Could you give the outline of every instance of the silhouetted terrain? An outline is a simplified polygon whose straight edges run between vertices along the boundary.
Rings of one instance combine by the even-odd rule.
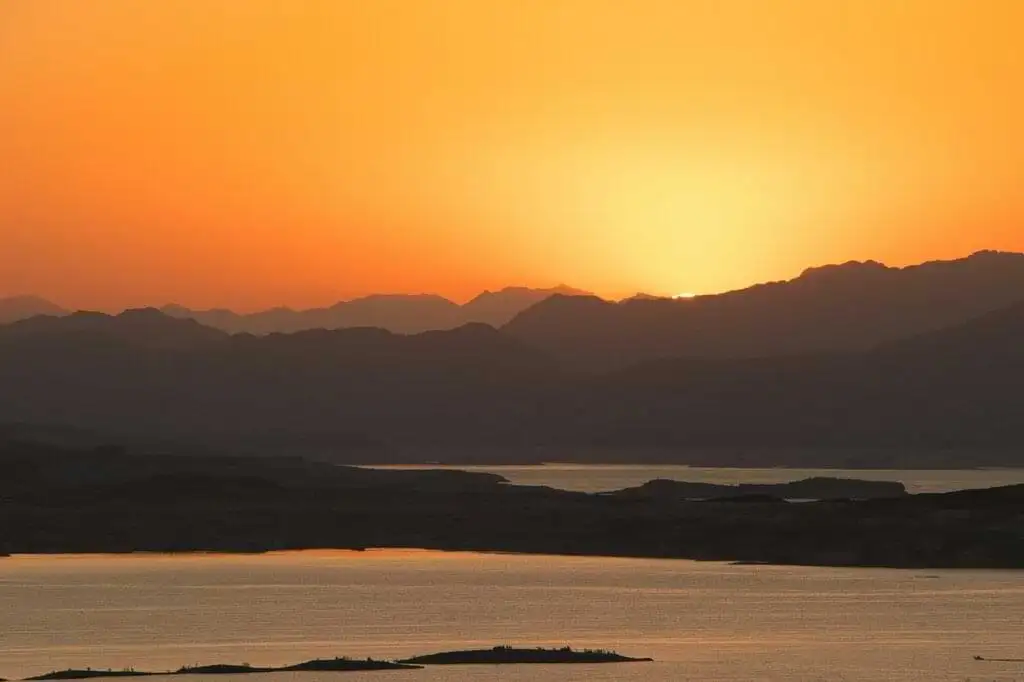
[[[985,253],[967,259],[898,270],[870,263],[812,270],[795,281],[687,301],[639,300],[617,305],[586,297],[546,299],[500,331],[482,323],[406,336],[371,327],[262,335],[229,333],[147,308],[112,316],[96,313],[35,317],[0,327],[0,423],[65,429],[53,442],[83,445],[114,441],[166,451],[309,454],[351,463],[390,462],[659,461],[709,465],[896,466],[1023,465],[1024,433],[1019,389],[1024,383],[1024,302],[995,306],[1024,292],[1024,255]],[[580,341],[579,362],[524,340],[523,326],[560,308],[591,311],[636,357],[647,356],[654,328],[669,357],[598,371],[580,367],[611,348],[604,333]],[[509,289],[468,304],[499,313],[507,300],[542,294]],[[594,328],[571,315],[557,323],[562,331],[587,335]],[[842,346],[840,350],[789,352],[790,348]]]
[[[501,460],[576,459],[574,452],[616,452],[627,461],[658,451],[658,461],[695,461],[691,453],[700,452],[701,463],[734,463],[744,450],[899,449],[911,451],[976,450],[959,465],[1019,464],[1024,438],[1018,387],[1024,384],[1024,303],[942,330],[890,343],[865,352],[740,359],[674,359],[651,362],[600,375],[573,373],[545,354],[482,324],[406,337],[371,328],[263,336],[227,334],[152,311],[131,311],[115,317],[92,314],[26,320],[0,329],[0,413],[7,422],[66,425],[140,442],[139,438],[230,447],[242,451],[325,453],[341,461],[366,462],[476,458]],[[759,465],[787,463],[762,452]],[[821,451],[817,465],[837,463]]]
[[[51,302],[35,296],[15,296],[17,297],[0,298],[0,324],[7,324],[39,315],[50,315],[57,316],[67,314],[66,310]]]
[[[449,331],[402,337],[380,329],[322,330],[271,336],[228,335],[187,320],[176,320],[151,311],[130,311],[114,317],[91,314],[29,320],[0,328],[0,414],[9,422],[70,425],[106,433],[217,442],[221,435],[236,444],[247,440],[270,449],[304,442],[326,449],[374,449],[386,444],[517,443],[519,427],[532,418],[544,395],[563,373],[541,354],[485,325],[472,325]]]
[[[205,325],[232,333],[250,333],[254,334],[287,333],[316,329],[335,329],[361,327],[374,327],[405,334],[436,330],[446,330],[473,323],[501,326],[529,307],[554,295],[575,296],[587,293],[561,285],[551,289],[533,289],[522,287],[510,287],[497,292],[484,292],[462,306],[437,295],[374,295],[336,304],[327,308],[300,310],[278,308],[251,314],[240,314],[224,309],[196,311],[175,305],[164,306],[161,311],[172,317],[197,320]]]
[[[0,448],[0,554],[154,551],[258,551],[293,549],[394,547],[566,554],[663,557],[777,563],[922,567],[1024,567],[1024,543],[1018,522],[1024,512],[1024,486],[858,501],[844,500],[790,503],[769,494],[699,502],[681,497],[590,494],[511,485],[492,475],[444,471],[373,471],[286,459],[134,456],[116,451],[73,451],[8,442]]]
[[[734,358],[866,350],[878,344],[942,328],[1024,300],[1024,254],[983,252],[961,260],[932,262],[905,268],[891,268],[875,262],[856,262],[810,269],[794,280],[760,285],[729,293],[685,299],[631,299],[617,304],[592,297],[553,297],[525,311],[504,328],[507,333],[576,366],[595,370],[619,368],[642,361],[676,356]]]

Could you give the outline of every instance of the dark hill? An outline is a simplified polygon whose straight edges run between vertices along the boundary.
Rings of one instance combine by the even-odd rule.
[[[677,356],[735,358],[840,351],[866,350],[878,344],[947,327],[1024,299],[1024,253],[981,252],[962,260],[932,262],[905,268],[892,268],[873,262],[856,262],[810,269],[794,280],[760,285],[724,294],[684,299],[631,299],[617,304],[594,299],[555,297],[528,309],[504,328],[509,334],[569,362],[592,369],[622,367],[638,361]]]

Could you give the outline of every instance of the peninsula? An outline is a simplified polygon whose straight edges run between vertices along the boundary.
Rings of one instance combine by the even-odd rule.
[[[512,485],[496,474],[443,470],[372,470],[288,457],[240,457],[133,454],[118,448],[78,450],[49,445],[0,441],[0,554],[164,552],[255,552],[309,549],[416,548],[441,550],[664,558],[782,564],[927,568],[1024,568],[1024,542],[1019,521],[1024,511],[1024,485],[936,494],[908,494],[900,484],[880,485],[822,479],[776,486],[710,488],[686,483],[658,482],[619,493],[588,494],[535,486]]]

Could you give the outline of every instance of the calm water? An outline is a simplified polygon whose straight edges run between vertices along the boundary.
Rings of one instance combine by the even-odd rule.
[[[746,567],[681,561],[494,555],[408,551],[373,551],[364,553],[312,552],[250,556],[16,557],[0,561],[0,675],[11,678],[67,667],[127,666],[163,670],[189,663],[237,662],[280,664],[332,655],[390,657],[493,644],[608,646],[627,654],[656,657],[656,664],[567,667],[445,668],[389,673],[282,674],[244,679],[290,682],[332,679],[449,681],[500,680],[572,681],[607,680],[667,682],[681,680],[919,680],[1024,680],[1024,664],[975,662],[972,655],[1024,657],[1024,573]]]
[[[545,464],[535,465],[492,467],[451,467],[464,470],[497,473],[516,484],[549,486],[560,489],[593,492],[615,490],[639,485],[656,478],[675,480],[725,484],[748,483],[780,483],[816,476],[836,477],[903,482],[911,492],[942,492],[961,489],[982,488],[1024,483],[1024,469],[930,470],[878,470],[751,468],[707,468],[682,466]],[[389,466],[380,468],[415,469],[445,468],[434,466]]]

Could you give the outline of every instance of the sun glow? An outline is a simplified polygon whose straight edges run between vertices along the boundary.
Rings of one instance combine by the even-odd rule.
[[[682,292],[684,293],[679,293],[672,296],[672,298],[677,300],[682,299],[694,299],[697,295],[696,293],[688,292]]]
[[[0,2],[0,296],[32,291],[72,307],[115,309],[174,301],[194,307],[315,307],[370,293],[430,292],[461,300],[511,284],[547,286],[563,281],[606,297],[676,291],[680,283],[704,294],[789,278],[811,265],[870,259],[901,265],[988,249],[1024,250],[1024,155],[1019,122],[1024,119],[1018,27],[1024,22],[1024,3],[1017,0],[869,0],[857,3],[732,0],[511,0],[162,2],[43,0]]]

